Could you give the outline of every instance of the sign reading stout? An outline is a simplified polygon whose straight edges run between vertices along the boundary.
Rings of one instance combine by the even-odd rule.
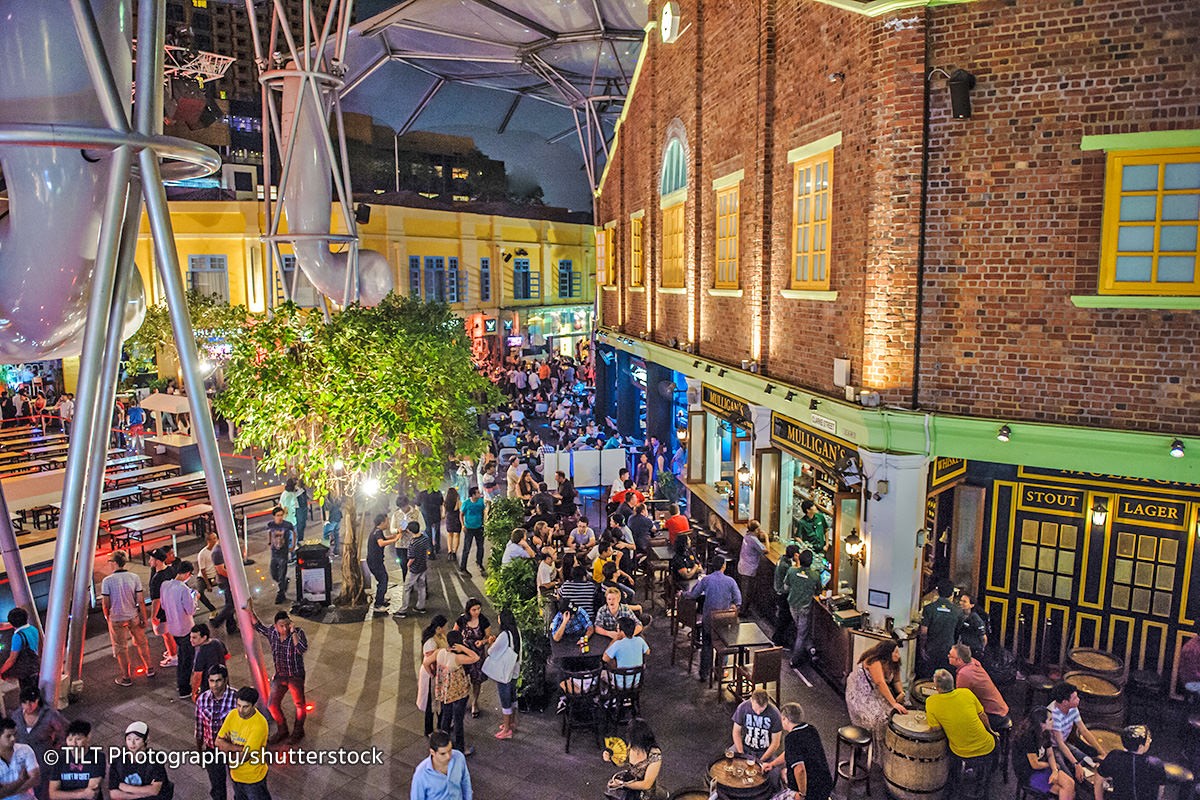
[[[798,455],[806,460],[829,469],[835,468],[839,460],[849,457],[857,458],[857,448],[842,439],[827,436],[816,429],[803,423],[773,412],[772,417],[771,440],[773,444]]]
[[[1050,487],[1027,484],[1021,484],[1021,492],[1019,506],[1025,510],[1038,510],[1079,513],[1084,509],[1084,493],[1079,491],[1072,491],[1054,487]]]
[[[702,406],[716,415],[726,419],[750,420],[750,405],[747,401],[720,391],[702,382],[702,391],[701,400]]]

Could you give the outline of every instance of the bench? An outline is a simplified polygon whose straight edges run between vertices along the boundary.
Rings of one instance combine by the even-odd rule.
[[[165,513],[141,519],[128,521],[122,524],[120,533],[112,533],[113,548],[117,547],[120,541],[127,549],[135,540],[139,544],[142,563],[146,565],[145,539],[149,535],[176,528],[182,525],[190,528],[195,523],[198,533],[202,533],[202,522],[211,516],[212,508],[209,504],[196,504]],[[175,536],[172,532],[172,544],[175,545]]]
[[[106,483],[112,488],[120,488],[125,486],[143,483],[147,479],[162,478],[168,475],[178,475],[180,470],[179,465],[162,465],[158,466],[148,467],[106,475]]]

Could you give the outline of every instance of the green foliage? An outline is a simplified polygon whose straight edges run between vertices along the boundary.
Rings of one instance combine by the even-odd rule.
[[[216,295],[206,295],[190,290],[187,295],[187,304],[198,351],[204,359],[217,360],[209,343],[222,341],[228,342],[242,332],[251,316],[243,305],[231,306]],[[131,376],[154,372],[159,353],[170,353],[175,361],[179,358],[166,304],[159,304],[147,308],[144,320],[138,331],[125,342],[124,347],[127,357],[124,366],[126,373]]]
[[[490,543],[488,569],[494,573],[500,569],[504,547],[509,542],[512,531],[521,525],[525,517],[524,505],[520,499],[503,497],[493,500],[488,508],[488,515],[484,525],[485,540]]]
[[[475,409],[499,402],[495,388],[473,368],[463,323],[445,307],[391,294],[375,307],[350,306],[326,323],[320,314],[306,312],[286,303],[269,319],[254,319],[236,339],[225,370],[226,388],[216,399],[217,410],[238,427],[237,445],[262,449],[264,468],[299,475],[317,499],[354,493],[367,478],[378,480],[383,490],[440,483],[447,463],[459,453],[474,453],[483,448]]]
[[[656,482],[655,497],[659,499],[665,499],[670,503],[675,504],[679,502],[681,495],[681,485],[674,475],[668,471],[663,471]]]
[[[497,566],[489,570],[489,576],[485,582],[485,594],[497,610],[509,609],[513,612],[522,639],[522,662],[519,687],[526,693],[540,693],[544,687],[546,662],[550,654],[550,643],[536,586],[536,573],[537,565],[534,559],[515,559],[501,566],[496,557]],[[495,543],[491,551],[496,552]],[[507,503],[515,502],[506,498]]]

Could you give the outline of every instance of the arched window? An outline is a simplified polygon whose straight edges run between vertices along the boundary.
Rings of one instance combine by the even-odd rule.
[[[687,174],[686,153],[682,143],[677,137],[672,137],[665,148],[660,184],[660,195],[668,195],[687,186]]]

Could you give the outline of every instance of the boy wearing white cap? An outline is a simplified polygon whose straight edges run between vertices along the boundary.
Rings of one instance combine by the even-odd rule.
[[[158,800],[173,800],[174,788],[168,777],[165,766],[150,759],[135,755],[148,750],[148,725],[141,721],[133,721],[127,727],[125,733],[126,751],[112,762],[108,783],[112,800],[144,800],[149,797]],[[152,789],[154,793],[147,795],[146,788]]]

